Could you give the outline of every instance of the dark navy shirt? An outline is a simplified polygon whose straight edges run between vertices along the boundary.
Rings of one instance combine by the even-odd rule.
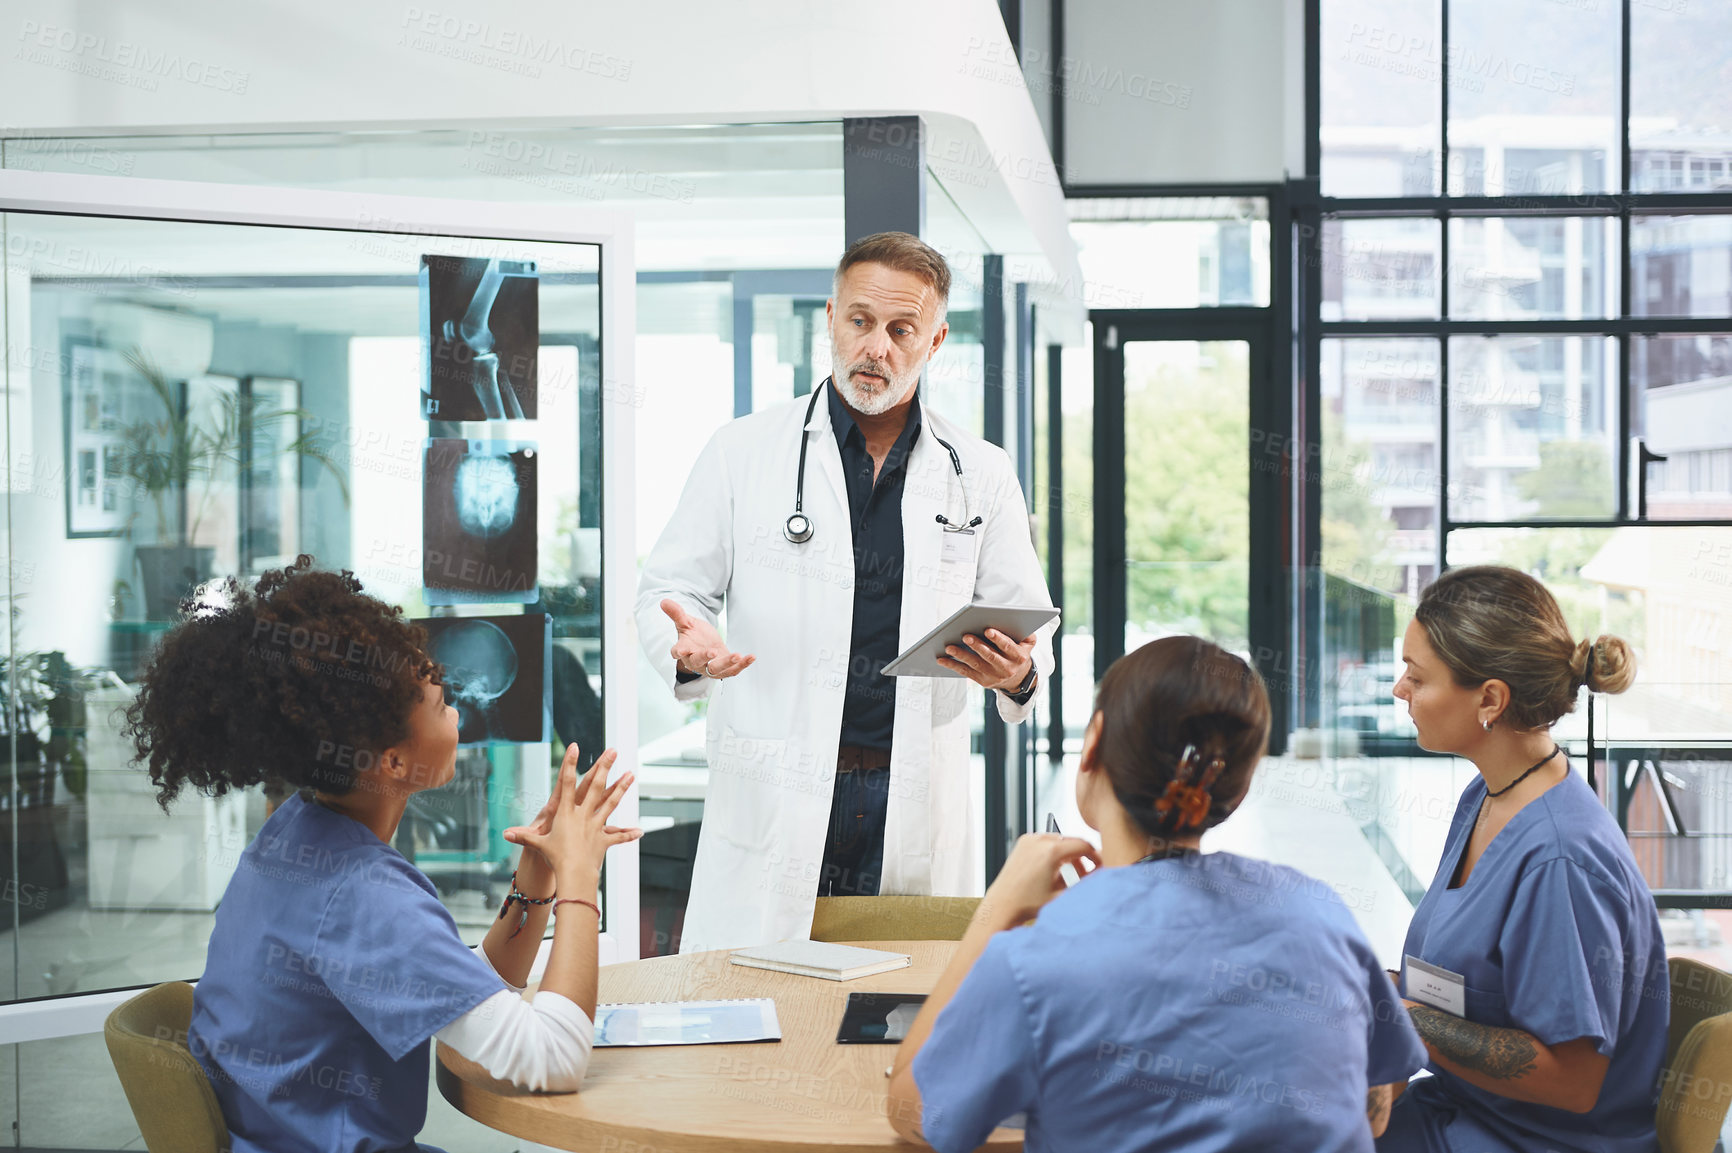
[[[837,440],[846,481],[852,531],[855,576],[851,644],[839,745],[889,750],[892,745],[895,705],[895,682],[880,671],[899,653],[904,561],[902,501],[908,456],[921,433],[922,421],[918,396],[910,409],[906,425],[888,453],[874,483],[874,466],[862,433],[832,384],[827,395],[832,427]]]

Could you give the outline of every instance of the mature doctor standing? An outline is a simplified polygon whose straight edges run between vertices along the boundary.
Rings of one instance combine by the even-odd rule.
[[[1012,724],[1027,718],[1036,686],[1051,670],[1050,624],[1028,639],[989,632],[950,650],[949,666],[967,678],[884,677],[881,667],[966,603],[1050,605],[1020,487],[1006,453],[924,407],[917,394],[923,368],[944,343],[951,274],[942,255],[909,233],[889,232],[858,239],[840,258],[827,308],[834,372],[809,398],[736,419],[714,434],[694,466],[675,512],[647,560],[635,609],[640,638],[660,675],[681,701],[709,697],[706,746],[711,775],[680,951],[738,947],[808,936],[817,895],[966,894],[975,889],[979,845],[969,779],[971,681],[994,693],[1001,718]],[[717,630],[725,606],[727,638]]]

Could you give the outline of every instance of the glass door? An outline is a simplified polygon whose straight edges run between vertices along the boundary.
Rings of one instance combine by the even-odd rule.
[[[1202,312],[1145,310],[1095,314],[1094,590],[1096,680],[1117,657],[1159,637],[1177,634],[1201,635],[1261,666],[1266,677],[1280,673],[1282,644],[1255,606],[1253,573],[1279,569],[1264,527],[1278,511],[1283,453],[1268,454],[1273,442],[1259,411],[1267,373],[1263,357],[1266,318],[1232,316],[1233,309]],[[1273,470],[1256,467],[1264,459],[1276,462]]]
[[[1239,653],[1248,651],[1248,472],[1247,467],[1250,342],[1242,340],[1136,340],[1124,344],[1126,605],[1122,647],[1126,653],[1153,639],[1175,633],[1197,633]]]

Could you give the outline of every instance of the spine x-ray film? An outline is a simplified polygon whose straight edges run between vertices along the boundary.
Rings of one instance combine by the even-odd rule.
[[[538,455],[534,442],[435,438],[425,441],[423,480],[423,597],[429,605],[473,603],[532,603],[537,599],[538,547],[537,521]]]

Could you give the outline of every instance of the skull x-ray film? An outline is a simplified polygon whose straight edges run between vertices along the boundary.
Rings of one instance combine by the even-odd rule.
[[[538,277],[536,261],[422,255],[420,270],[420,301],[428,370],[423,392],[422,415],[430,420],[463,421],[536,418],[539,332]]]
[[[429,655],[443,665],[445,701],[458,711],[459,744],[534,743],[550,739],[551,636],[552,618],[544,613],[514,615],[426,618],[417,622],[429,633]]]
[[[435,438],[425,442],[423,485],[423,596],[428,604],[533,602],[538,596],[537,483],[538,452],[532,442]]]

